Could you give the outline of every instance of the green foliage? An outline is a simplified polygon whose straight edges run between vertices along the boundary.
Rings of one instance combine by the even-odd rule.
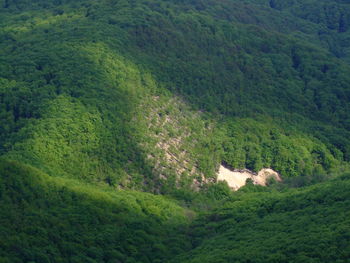
[[[172,262],[304,262],[347,262],[350,250],[349,203],[350,192],[349,194],[350,181],[344,177],[304,189],[286,191],[282,193],[262,191],[248,193],[241,190],[223,205],[200,217],[193,224],[190,234],[194,245],[193,249],[175,258]]]
[[[35,169],[15,162],[1,160],[0,165],[0,223],[0,253],[4,262],[69,262],[162,262],[173,255],[182,251],[189,246],[184,237],[184,231],[187,225],[187,220],[183,209],[162,197],[144,193],[123,190],[117,191],[89,186],[79,181],[50,177]]]
[[[264,122],[254,121],[250,119],[237,119],[235,122],[229,123],[227,129],[228,133],[223,138],[224,160],[229,166],[239,168],[248,168],[257,172],[264,167],[271,167],[278,171],[285,176],[311,175],[314,167],[318,165],[327,169],[333,167],[338,163],[330,151],[322,142],[299,132],[287,130],[275,125],[274,123],[266,120]]]
[[[1,241],[0,250],[2,262],[207,262],[246,262],[250,260],[256,262],[287,261],[345,262],[349,255],[349,176],[345,174],[328,182],[296,190],[285,190],[281,192],[260,186],[248,185],[236,193],[232,193],[224,183],[208,185],[204,193],[194,193],[190,200],[194,201],[195,209],[203,211],[197,216],[190,210],[181,208],[170,199],[141,192],[121,190],[115,191],[108,187],[97,187],[75,180],[49,176],[34,168],[14,161],[0,160],[0,235]]]
[[[93,181],[104,181],[110,184],[153,190],[161,185],[147,156],[159,156],[152,147],[144,148],[145,142],[152,140],[146,127],[149,119],[136,118],[156,106],[145,102],[158,95],[163,102],[176,95],[184,97],[193,111],[204,110],[206,114],[179,123],[177,127],[158,127],[157,133],[162,135],[165,128],[172,139],[192,121],[191,138],[198,137],[184,143],[190,163],[208,178],[212,177],[219,162],[223,161],[237,168],[245,167],[255,170],[265,167],[273,167],[285,176],[309,175],[319,164],[326,170],[350,159],[349,124],[349,66],[326,51],[326,42],[333,46],[340,42],[340,35],[347,34],[347,4],[335,2],[331,4],[295,1],[288,3],[277,1],[196,1],[192,2],[147,0],[143,2],[115,1],[5,1],[1,9],[0,96],[1,132],[0,137],[1,153],[33,165],[50,174],[66,175]],[[331,43],[316,35],[324,25],[328,28],[327,34],[338,34]],[[209,133],[202,125],[202,119],[209,119],[213,126]],[[182,114],[170,107],[165,116]],[[326,5],[326,15],[319,12]],[[301,12],[311,12],[309,17]]]
[[[333,173],[342,174],[350,159],[350,78],[349,5],[346,1],[218,0],[153,0],[137,1],[119,0],[83,1],[61,0],[1,0],[0,5],[0,155],[13,161],[0,161],[0,262],[285,262],[346,262],[349,257],[349,175],[325,183]],[[284,183],[269,182],[269,188],[249,184],[233,194],[225,183],[215,183],[215,172],[220,162],[236,168],[247,168],[256,171],[269,166],[283,175]],[[130,189],[171,195],[178,201],[135,191]]]

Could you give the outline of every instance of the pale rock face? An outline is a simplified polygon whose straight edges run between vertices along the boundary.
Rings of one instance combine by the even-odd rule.
[[[248,172],[232,171],[229,169],[221,165],[219,169],[217,180],[218,181],[225,181],[228,183],[229,187],[235,190],[237,190],[241,187],[245,185],[246,181],[246,179],[251,178],[252,174],[251,174]]]
[[[273,178],[278,181],[282,181],[282,180],[279,174],[275,171],[269,168],[264,168],[259,171],[257,176],[254,177],[253,181],[253,183],[255,179],[256,184],[257,184],[261,185],[266,186],[267,180],[272,177]]]
[[[231,170],[227,168],[222,165],[221,164],[218,172],[217,175],[217,181],[225,181],[228,183],[229,187],[236,191],[237,190],[246,184],[246,181],[248,178],[252,179],[253,183],[259,185],[266,186],[267,180],[272,177],[274,177],[277,181],[281,181],[281,178],[279,174],[275,171],[269,168],[265,168],[259,171],[257,175],[250,171],[246,169],[242,170]]]

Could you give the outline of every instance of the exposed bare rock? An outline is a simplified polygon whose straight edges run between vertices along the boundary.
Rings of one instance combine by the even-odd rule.
[[[226,181],[230,188],[236,191],[237,190],[246,184],[246,179],[252,179],[253,183],[259,185],[266,186],[268,178],[274,178],[278,181],[282,181],[280,175],[275,171],[269,168],[265,168],[261,170],[257,174],[247,169],[240,170],[236,169],[232,170],[227,168],[222,165],[221,164],[219,170],[217,174],[217,181]]]

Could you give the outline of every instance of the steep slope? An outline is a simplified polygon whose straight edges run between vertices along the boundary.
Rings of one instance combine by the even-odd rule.
[[[271,14],[282,26],[285,13],[267,6],[265,2],[219,1],[212,5],[212,1],[185,3],[181,1],[24,1],[4,1],[1,11],[1,97],[2,132],[0,136],[1,152],[8,157],[34,165],[50,174],[70,176],[91,181],[104,181],[112,185],[158,191],[163,182],[161,178],[173,178],[168,188],[182,184],[189,185],[194,179],[198,182],[214,177],[221,160],[235,168],[247,168],[256,171],[269,166],[286,177],[323,173],[349,159],[349,66],[329,53],[311,32],[298,31],[295,38],[290,32],[304,23],[313,28],[313,22],[303,18],[296,25],[286,24],[286,31],[280,30],[267,17]],[[170,101],[174,112],[166,111],[173,121],[165,126],[159,123],[156,111],[167,107]],[[160,134],[162,138],[150,132],[148,122],[153,122],[153,131]],[[172,142],[172,152],[167,151],[164,141]],[[187,181],[178,178],[186,178],[188,174],[194,177]],[[180,144],[176,143],[179,138],[188,138]],[[163,165],[159,166],[159,156],[163,156]],[[291,22],[294,15],[286,11]],[[254,16],[263,19],[254,23]],[[179,156],[179,152],[187,152],[186,156]],[[228,8],[225,14],[218,11]],[[311,44],[305,43],[309,39],[313,39]],[[233,16],[225,15],[232,11]]]
[[[102,44],[94,44],[82,47],[78,46],[61,51],[62,47],[60,43],[57,49],[51,46],[47,52],[48,69],[43,65],[39,66],[38,74],[43,74],[44,78],[55,75],[55,79],[39,84],[29,84],[25,81],[19,82],[3,80],[2,91],[3,120],[2,149],[7,157],[35,165],[52,175],[64,175],[86,180],[91,182],[104,181],[112,185],[119,185],[127,187],[144,188],[150,190],[154,189],[161,172],[155,168],[169,168],[174,164],[165,162],[161,167],[156,167],[155,162],[160,162],[165,152],[154,151],[158,141],[180,136],[198,137],[199,139],[183,145],[181,150],[186,150],[192,157],[188,159],[189,166],[196,167],[203,154],[193,149],[204,140],[198,133],[205,133],[204,122],[181,102],[170,98],[167,94],[159,94],[156,84],[149,74],[140,72],[137,67],[116,56]],[[183,123],[170,123],[165,127],[149,127],[149,123],[158,123],[160,114],[165,118],[172,116]],[[40,52],[44,50],[48,42],[42,41]],[[216,164],[207,165],[213,172]],[[153,162],[146,156],[155,155]],[[59,52],[60,58],[57,58],[55,52]],[[182,112],[175,109],[182,106]],[[46,73],[52,69],[56,73]],[[176,133],[175,128],[183,130]],[[36,79],[32,74],[27,77]],[[34,51],[32,59],[36,59]],[[167,172],[166,177],[172,176]],[[51,81],[58,83],[51,85]],[[154,97],[160,98],[157,102]],[[159,139],[155,138],[157,132]],[[80,58],[77,54],[82,53]],[[173,149],[170,153],[175,154]],[[71,63],[69,67],[64,66]],[[81,89],[76,87],[81,85]]]
[[[346,173],[350,160],[350,79],[349,2],[337,0],[195,0],[191,1],[177,0],[0,0],[0,211],[0,262],[219,262],[347,262],[350,250],[349,177]],[[216,175],[221,165],[236,169],[248,169],[255,172],[268,167],[278,172],[284,180],[282,184],[271,182],[268,188],[249,183],[234,194],[225,183],[217,182]],[[289,189],[290,185],[304,188]]]

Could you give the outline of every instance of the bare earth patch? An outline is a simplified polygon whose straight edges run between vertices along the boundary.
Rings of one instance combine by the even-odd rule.
[[[253,183],[259,185],[266,186],[267,180],[272,177],[273,178],[278,181],[281,181],[281,178],[279,174],[275,171],[269,168],[265,168],[261,170],[260,170],[258,174],[256,174],[251,171],[246,169],[242,170],[238,170],[236,169],[232,170],[227,168],[222,165],[221,164],[218,172],[217,175],[217,181],[225,181],[228,183],[229,187],[236,191],[237,190],[246,184],[246,180],[249,178],[252,179]]]

